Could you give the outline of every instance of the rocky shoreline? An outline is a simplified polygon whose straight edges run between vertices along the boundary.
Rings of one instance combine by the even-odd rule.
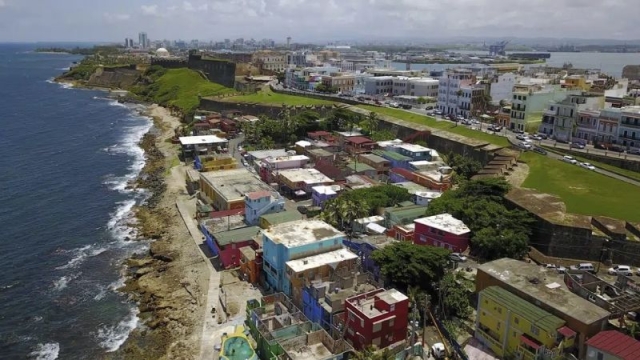
[[[165,121],[170,115],[166,109],[156,107],[148,113],[154,119],[154,127],[141,139],[140,146],[145,152],[147,162],[133,186],[145,189],[151,193],[145,204],[135,209],[138,238],[142,240],[152,239],[148,253],[141,255],[135,255],[126,261],[127,279],[124,287],[118,290],[129,295],[138,305],[141,324],[133,330],[124,344],[118,350],[107,357],[113,359],[193,359],[199,348],[199,332],[204,310],[203,292],[206,293],[206,268],[201,258],[188,250],[194,246],[175,207],[176,189],[167,190],[167,178],[171,173],[171,158],[177,154],[174,146],[166,141],[173,133],[173,127]]]

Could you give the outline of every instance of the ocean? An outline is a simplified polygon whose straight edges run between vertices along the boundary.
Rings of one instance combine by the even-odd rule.
[[[615,77],[621,77],[622,73],[622,68],[627,65],[640,65],[640,53],[582,53],[584,52],[574,53],[552,52],[550,58],[546,60],[546,65],[556,67],[561,67],[566,63],[570,63],[576,68],[599,69],[606,74]],[[411,68],[418,70],[426,69],[430,71],[440,71],[449,68],[453,68],[464,65],[458,64],[411,64]],[[393,67],[400,70],[404,70],[407,64],[401,63],[392,63]],[[488,52],[470,51],[455,51],[455,52],[467,54],[485,54]],[[525,65],[525,67],[536,66],[544,66],[544,64],[536,64],[532,65]]]
[[[39,54],[31,52],[36,45],[0,45],[0,274],[0,359],[94,359],[118,348],[138,322],[134,304],[115,290],[123,284],[122,262],[133,253],[146,251],[148,243],[126,240],[135,235],[130,226],[132,207],[144,201],[148,194],[126,189],[127,181],[134,179],[144,165],[144,152],[136,145],[151,126],[151,120],[139,115],[140,108],[120,104],[107,98],[105,92],[70,88],[50,81],[81,57],[61,54]]]

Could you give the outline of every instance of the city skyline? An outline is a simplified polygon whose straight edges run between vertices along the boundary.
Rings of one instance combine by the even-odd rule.
[[[635,4],[630,0],[594,2],[578,0],[540,0],[534,3],[522,0],[483,0],[479,1],[455,0],[444,3],[432,0],[352,0],[342,3],[332,0],[324,3],[307,0],[227,0],[191,1],[161,0],[131,1],[117,0],[107,3],[84,2],[77,0],[61,0],[54,4],[44,0],[0,0],[0,41],[117,41],[144,31],[153,39],[177,39],[271,38],[283,44],[290,35],[293,42],[312,42],[338,40],[394,39],[401,38],[421,39],[455,37],[512,37],[533,38],[540,37],[557,38],[633,40],[637,36],[633,29],[635,12],[629,11]]]

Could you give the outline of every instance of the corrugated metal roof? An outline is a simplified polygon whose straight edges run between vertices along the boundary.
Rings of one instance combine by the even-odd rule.
[[[491,286],[481,291],[481,296],[489,298],[495,302],[504,306],[508,309],[527,321],[532,324],[548,333],[552,333],[565,324],[565,321],[560,318],[513,294],[506,290],[496,286]]]
[[[262,230],[256,226],[251,226],[218,233],[212,234],[219,246],[225,246],[229,244],[240,242],[252,239]]]
[[[587,341],[587,345],[625,360],[636,360],[640,358],[640,341],[622,333],[614,330],[600,332]]]

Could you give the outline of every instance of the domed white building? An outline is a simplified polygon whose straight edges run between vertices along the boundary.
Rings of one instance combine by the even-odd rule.
[[[170,55],[169,51],[165,48],[160,48],[156,50],[156,56],[161,57],[169,57]]]

